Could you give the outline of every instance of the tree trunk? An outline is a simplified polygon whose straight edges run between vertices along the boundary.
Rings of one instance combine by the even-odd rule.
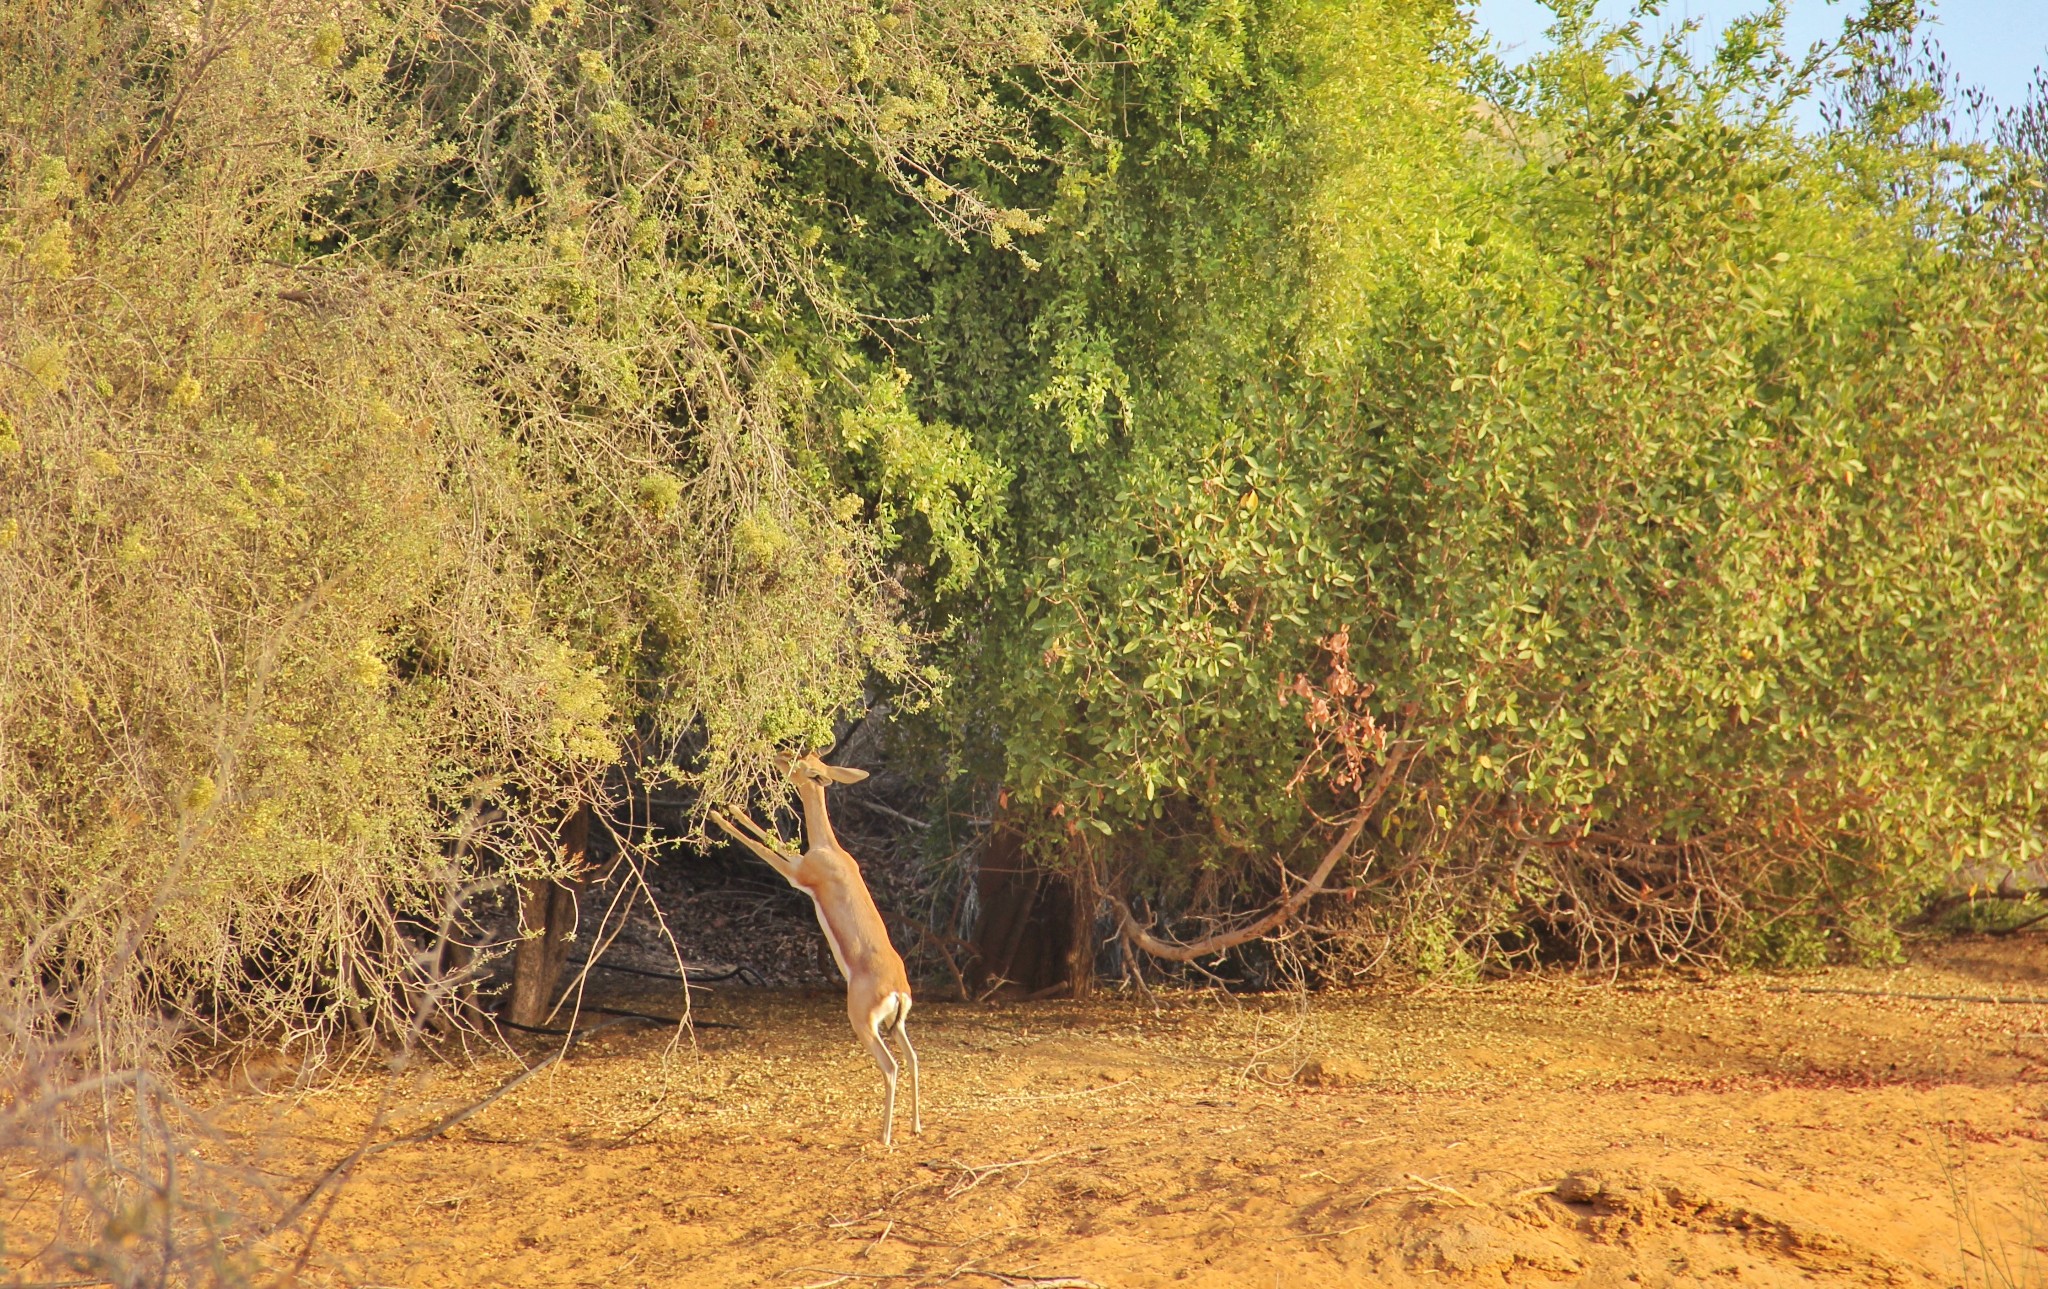
[[[571,879],[566,882],[538,878],[521,883],[520,921],[522,936],[514,948],[512,988],[506,1017],[514,1026],[540,1026],[547,1017],[554,990],[566,961],[581,892],[585,886],[591,816],[589,806],[581,806],[563,824],[559,834]]]
[[[1064,965],[1066,981],[1070,987],[1070,996],[1076,999],[1087,998],[1093,991],[1095,961],[1095,915],[1097,902],[1090,882],[1066,878],[1070,919],[1068,942]]]
[[[981,916],[974,937],[975,954],[969,975],[976,993],[1000,991],[1027,996],[1041,995],[1065,989],[1084,997],[1093,979],[1093,900],[1080,893],[1071,878],[1042,868],[1025,856],[1018,831],[998,821],[976,873]]]

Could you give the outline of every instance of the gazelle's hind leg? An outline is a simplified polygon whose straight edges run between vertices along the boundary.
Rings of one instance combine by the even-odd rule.
[[[919,1087],[919,1068],[917,1055],[909,1039],[907,1031],[907,1021],[899,1021],[895,1028],[895,1035],[906,1053],[913,1098],[913,1130],[917,1133],[922,1133],[921,1114],[921,1099]]]
[[[883,1139],[885,1146],[889,1146],[892,1140],[893,1116],[898,1077],[898,1063],[878,1031],[879,1025],[874,1025],[860,1031],[860,1038],[881,1070],[886,1081],[886,1094]]]

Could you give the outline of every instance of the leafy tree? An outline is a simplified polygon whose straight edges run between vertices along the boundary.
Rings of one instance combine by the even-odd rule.
[[[1285,868],[1371,802],[1370,844],[1351,877],[1376,897],[1327,923],[1437,969],[1528,954],[1809,957],[1832,943],[1882,953],[1891,913],[1965,858],[2039,846],[2042,514],[2035,238],[1986,240],[1982,188],[1892,178],[1943,161],[1910,139],[1795,135],[1788,107],[1826,65],[1782,55],[1775,15],[1735,26],[1709,64],[1567,12],[1560,51],[1518,78],[1461,56],[1456,15],[1438,8],[1187,7],[1130,26],[1162,41],[1069,147],[1100,146],[1101,176],[1067,163],[1037,269],[972,259],[931,287],[921,399],[969,431],[1013,478],[988,580],[997,610],[959,628],[960,735],[991,747],[1049,862],[1200,915],[1295,890]],[[1864,51],[1902,18],[1880,10],[1856,29]],[[1495,99],[1461,93],[1460,66]]]

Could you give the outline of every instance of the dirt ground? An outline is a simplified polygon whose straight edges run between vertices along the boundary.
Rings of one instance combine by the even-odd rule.
[[[1208,994],[990,1006],[920,1002],[912,1027],[924,1061],[924,1132],[879,1145],[880,1083],[829,992],[724,989],[699,997],[697,1016],[737,1028],[699,1030],[694,1045],[650,1028],[609,1030],[440,1139],[390,1149],[363,1163],[325,1224],[308,1279],[338,1286],[752,1286],[905,1285],[1294,1286],[1579,1283],[1590,1285],[2048,1285],[2048,1006],[1870,997],[1831,989],[2048,998],[2048,940],[1948,942],[1901,971],[1840,970],[1796,978],[1525,980],[1477,988],[1299,998]],[[373,1125],[379,1082],[236,1100],[229,1114],[284,1125],[271,1167],[307,1177],[364,1141],[412,1129],[487,1092],[519,1067],[501,1053],[415,1075],[400,1110]],[[617,1006],[675,1007],[673,993],[612,995]]]

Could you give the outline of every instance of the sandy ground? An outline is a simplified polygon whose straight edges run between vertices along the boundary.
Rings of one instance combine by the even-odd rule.
[[[1478,988],[1308,998],[1197,995],[984,1007],[921,1002],[912,1027],[925,1062],[925,1131],[879,1145],[880,1080],[849,1034],[839,999],[822,991],[721,990],[699,999],[697,1015],[739,1028],[699,1030],[694,1045],[648,1028],[607,1031],[441,1139],[388,1150],[363,1163],[325,1222],[306,1280],[340,1286],[748,1286],[907,1285],[1292,1286],[1577,1283],[1592,1285],[2048,1285],[2048,1008],[1791,991],[1823,988],[2048,997],[2048,941],[2018,938],[1946,944],[1900,972],[1842,970],[1794,979],[1520,981]],[[412,1075],[397,1110],[373,1123],[377,1081],[235,1101],[227,1115],[272,1124],[272,1169],[304,1178],[362,1143],[412,1129],[487,1092],[519,1067],[500,1053]],[[675,1006],[673,994],[613,995],[618,1005]]]

